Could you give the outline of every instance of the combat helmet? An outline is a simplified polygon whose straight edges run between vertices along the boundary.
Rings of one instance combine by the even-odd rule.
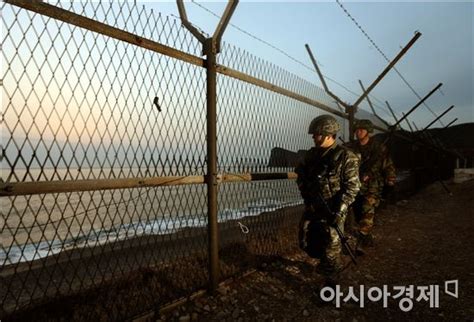
[[[314,134],[326,136],[330,136],[336,134],[340,130],[340,126],[336,119],[333,116],[326,114],[314,118],[310,124],[308,132],[310,134]]]
[[[365,129],[368,133],[372,133],[374,130],[374,126],[372,122],[370,120],[366,119],[362,119],[357,121],[354,123],[354,129]]]

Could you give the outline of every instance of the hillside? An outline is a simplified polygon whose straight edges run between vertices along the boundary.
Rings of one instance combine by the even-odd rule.
[[[434,140],[438,139],[447,149],[457,152],[468,160],[467,166],[472,166],[472,158],[474,158],[474,123],[466,123],[444,128],[428,129],[423,135],[421,131],[411,132],[397,130],[396,132],[418,141],[418,146],[414,147],[411,143],[395,135],[391,136],[391,140],[387,140],[388,133],[384,133],[375,135],[376,140],[386,142],[390,149],[393,158],[397,167],[405,169],[410,168],[415,159],[426,159],[429,161],[435,162],[431,154],[440,155],[439,151],[431,149],[424,149],[423,146],[427,142],[431,142],[430,135]],[[303,156],[305,152],[303,149],[297,152],[290,151],[277,147],[272,149],[268,167],[294,167]],[[428,162],[427,166],[431,165]]]

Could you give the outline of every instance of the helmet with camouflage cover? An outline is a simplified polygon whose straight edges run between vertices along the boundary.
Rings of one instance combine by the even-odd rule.
[[[362,119],[357,121],[354,123],[354,129],[365,129],[368,133],[372,133],[374,130],[374,126],[372,122],[370,120],[366,119]]]
[[[310,134],[315,134],[319,135],[328,136],[336,134],[340,130],[340,126],[336,119],[333,116],[326,114],[314,118],[310,124],[308,132]]]

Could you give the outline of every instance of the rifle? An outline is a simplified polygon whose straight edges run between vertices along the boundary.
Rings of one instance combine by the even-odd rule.
[[[354,265],[358,265],[350,245],[348,243],[347,239],[336,223],[335,225],[331,225],[336,231],[344,247],[347,251]],[[320,200],[322,204],[325,208],[328,214],[335,216],[336,216],[329,206],[325,199],[323,197],[320,191],[319,192],[318,190],[317,195]]]

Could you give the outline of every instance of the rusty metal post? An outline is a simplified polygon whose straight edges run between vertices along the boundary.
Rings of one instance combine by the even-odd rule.
[[[377,118],[388,127],[390,126],[388,122],[387,122],[377,114],[373,105],[368,95],[367,94],[366,99],[372,112],[376,118]],[[363,84],[361,80],[359,78],[359,83],[363,92],[365,92],[365,89]]]
[[[421,35],[421,33],[420,32],[416,32],[414,36],[410,41],[400,52],[389,64],[384,70],[376,79],[359,98],[352,106],[357,107],[373,89],[393,67],[409,49],[416,41]]]
[[[458,118],[456,118],[453,120],[448,124],[443,128],[447,128],[458,120]]]
[[[405,118],[406,123],[407,123],[409,128],[411,132],[414,132],[414,130],[412,126],[407,118]],[[402,116],[405,116],[405,113],[402,112]]]
[[[426,133],[423,131],[419,131],[418,127],[416,125],[414,121],[413,124],[414,128],[420,133],[416,133],[416,136],[414,140],[411,140],[412,144],[416,144],[417,142],[422,143],[426,145],[430,145],[429,148],[437,150],[441,148],[439,146],[438,148],[434,142],[428,142],[428,137],[426,137]],[[407,123],[412,133],[415,134],[413,128],[408,120],[407,115],[405,115],[402,111],[402,119],[400,119],[400,121],[404,119]],[[394,113],[393,115],[398,125],[399,121],[396,117]],[[390,105],[386,102],[388,107],[391,109]]]
[[[386,104],[388,108],[395,120],[396,123],[398,121],[396,116],[388,101],[385,101]],[[413,131],[413,129],[410,123],[406,117],[405,119],[406,123],[407,123],[409,128],[412,133]],[[402,112],[402,117],[405,117],[405,113]]]
[[[373,114],[377,117],[378,117],[378,116],[374,108],[369,96],[367,94],[366,99]],[[363,84],[361,80],[359,79],[358,81],[361,87],[363,94],[365,91],[365,89]]]
[[[418,133],[417,134],[417,138],[413,139],[415,140],[410,140],[412,144],[416,144],[418,142],[425,141],[427,141],[422,143],[426,144],[430,145],[430,148],[433,149],[437,150],[442,149],[442,148],[438,146],[431,140],[427,137],[426,132],[423,130]],[[393,117],[394,117],[396,123],[392,126],[392,129],[395,130],[398,124],[399,125],[403,119],[404,120],[406,121],[412,133],[413,129],[410,124],[407,117],[409,115],[402,112],[402,116],[403,115],[401,119],[397,119],[397,118],[391,107],[387,101],[386,102],[387,106],[391,112]],[[431,92],[424,98],[413,108],[411,109],[413,110],[417,107],[435,91],[441,84]],[[415,123],[413,122],[414,126],[418,132],[418,129]]]
[[[454,105],[452,105],[441,114],[437,117],[422,130],[424,131],[426,130],[431,126],[442,117],[452,109],[454,108]]]
[[[217,202],[218,185],[217,174],[217,109],[216,105],[217,99],[216,87],[217,69],[216,63],[217,59],[217,54],[220,50],[220,41],[227,25],[238,3],[238,0],[233,0],[229,1],[212,37],[207,38],[202,34],[188,21],[184,5],[182,0],[177,0],[177,4],[181,19],[186,28],[203,44],[203,54],[207,56],[205,62],[207,81],[207,143],[207,172],[206,179],[208,194],[208,239],[209,261],[209,289],[212,294],[217,290],[219,279],[219,259],[218,255],[219,247],[218,233]]]
[[[345,108],[347,114],[347,111],[350,106],[329,90],[329,89],[326,83],[323,75],[317,63],[316,59],[315,59],[311,50],[308,44],[305,44],[305,47],[309,55],[315,69],[319,77],[324,89],[328,95],[332,97],[336,102],[336,104],[340,104],[341,105]]]
[[[323,75],[316,61],[308,44],[305,44],[305,47],[309,55],[314,67],[327,94],[331,97],[336,101],[337,106],[342,105],[346,114],[347,114],[347,118],[349,123],[349,141],[352,143],[353,139],[355,115],[357,109],[343,101],[340,98],[330,91],[326,83]]]
[[[324,78],[314,57],[310,48],[308,44],[305,44],[305,48],[307,49],[309,55],[312,62],[319,77],[324,89],[328,94],[329,92],[329,90]]]
[[[416,32],[413,38],[409,42],[398,54],[389,64],[384,70],[362,95],[359,98],[353,105],[348,104],[344,102],[329,90],[324,80],[324,78],[316,62],[308,45],[306,44],[305,46],[316,70],[327,93],[339,103],[345,107],[346,113],[348,115],[349,125],[349,135],[350,141],[353,141],[353,130],[354,125],[355,115],[357,108],[361,101],[367,97],[370,92],[383,78],[412,46],[417,40],[421,36],[421,32]]]
[[[356,108],[355,108],[351,106],[347,106],[346,109],[346,113],[348,114],[349,128],[349,141],[352,142],[354,141],[354,133],[355,127],[354,129],[355,122],[355,118]]]
[[[398,122],[398,120],[395,114],[388,101],[385,101],[385,102],[387,106],[395,121],[396,122]]]
[[[416,146],[416,140],[413,140],[413,137],[410,141],[411,145],[412,153],[410,153],[410,158],[411,170],[413,171],[415,168],[416,162],[415,157],[416,159],[416,156],[414,152],[415,151],[414,147]],[[408,119],[405,119],[405,120],[408,125],[410,131],[413,135],[414,130],[410,123]],[[388,107],[389,105],[388,101],[387,100],[386,103]],[[404,116],[404,114],[402,111],[402,116]],[[395,118],[396,119],[395,115],[393,113],[393,115]],[[390,108],[391,110],[391,107]]]
[[[404,113],[403,117],[398,120],[394,126],[398,126],[402,120],[403,121],[405,119],[417,108],[427,99],[437,90],[442,86],[442,83],[439,83],[435,88],[430,91],[427,95],[414,106],[405,114]]]
[[[210,289],[212,293],[217,289],[219,277],[218,238],[218,221],[217,214],[218,212],[217,201],[217,135],[216,81],[216,54],[213,49],[207,52],[206,66],[207,80],[207,161],[208,159],[206,180],[208,193],[208,239],[209,257],[210,275]]]

